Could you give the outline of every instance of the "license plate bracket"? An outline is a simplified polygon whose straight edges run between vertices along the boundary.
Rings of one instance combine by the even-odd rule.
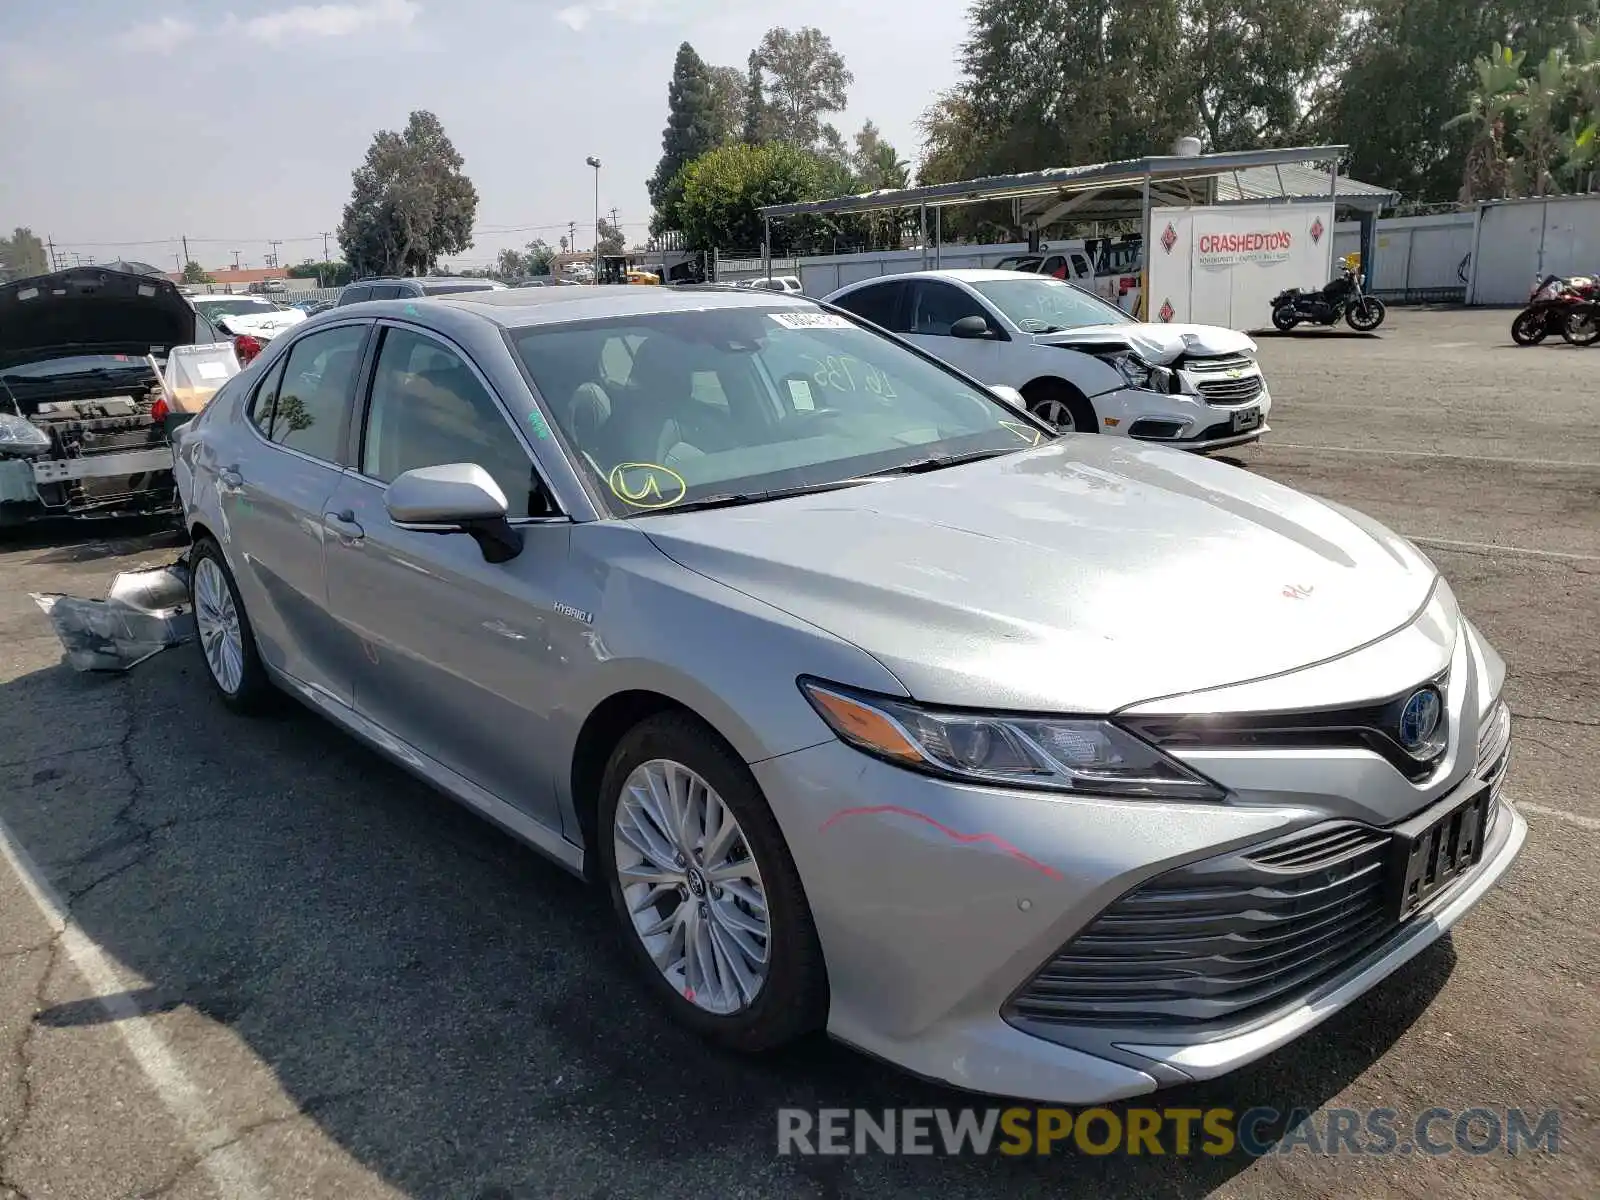
[[[1232,428],[1234,432],[1241,432],[1255,428],[1261,423],[1261,409],[1258,407],[1236,411],[1232,416]]]
[[[1389,863],[1389,911],[1396,921],[1405,921],[1481,861],[1487,831],[1491,792],[1486,785],[1462,800],[1448,801],[1395,828]]]

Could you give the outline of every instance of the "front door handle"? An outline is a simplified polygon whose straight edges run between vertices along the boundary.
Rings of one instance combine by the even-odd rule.
[[[360,523],[356,521],[353,511],[348,509],[337,513],[324,514],[324,524],[344,541],[351,542],[364,538],[364,530]]]

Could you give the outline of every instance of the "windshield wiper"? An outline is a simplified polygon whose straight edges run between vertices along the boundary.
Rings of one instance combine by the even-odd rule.
[[[752,492],[734,493],[718,493],[627,515],[631,518],[644,516],[740,506],[782,498],[838,490],[867,482],[870,476]]]
[[[889,475],[922,473],[1012,453],[1028,447],[1019,445],[1014,447],[993,448],[950,455],[932,456],[874,472],[864,479]]]

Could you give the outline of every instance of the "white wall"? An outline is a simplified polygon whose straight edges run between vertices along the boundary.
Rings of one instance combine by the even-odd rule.
[[[1376,274],[1368,279],[1371,290],[1382,292],[1432,291],[1465,288],[1476,221],[1473,212],[1449,212],[1422,216],[1380,219],[1376,229]],[[1336,228],[1334,259],[1360,250],[1358,222],[1341,222]]]
[[[1525,303],[1537,278],[1547,274],[1567,275],[1600,273],[1600,194],[1539,199],[1490,202],[1479,207],[1468,296],[1469,304],[1512,305]]]
[[[1332,204],[1275,204],[1162,208],[1152,212],[1149,249],[1149,320],[1189,322],[1246,330],[1270,327],[1270,300],[1286,287],[1320,287],[1329,279],[1335,234]]]

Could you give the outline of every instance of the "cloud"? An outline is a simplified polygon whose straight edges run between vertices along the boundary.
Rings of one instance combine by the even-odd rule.
[[[242,23],[245,34],[258,41],[274,44],[299,38],[328,38],[343,37],[385,27],[408,28],[421,11],[421,4],[414,0],[367,0],[367,3],[332,3],[316,5],[300,5],[277,12],[248,18]]]
[[[156,20],[131,27],[118,38],[119,44],[125,49],[141,52],[169,52],[194,38],[199,31],[192,22],[174,16],[164,16]]]
[[[581,31],[589,22],[593,14],[592,8],[582,5],[575,5],[558,10],[555,14],[556,20],[575,31]]]
[[[576,4],[557,10],[554,14],[556,20],[574,31],[583,31],[597,16],[608,15],[635,24],[649,22],[670,7],[670,0],[589,0],[589,2]]]

